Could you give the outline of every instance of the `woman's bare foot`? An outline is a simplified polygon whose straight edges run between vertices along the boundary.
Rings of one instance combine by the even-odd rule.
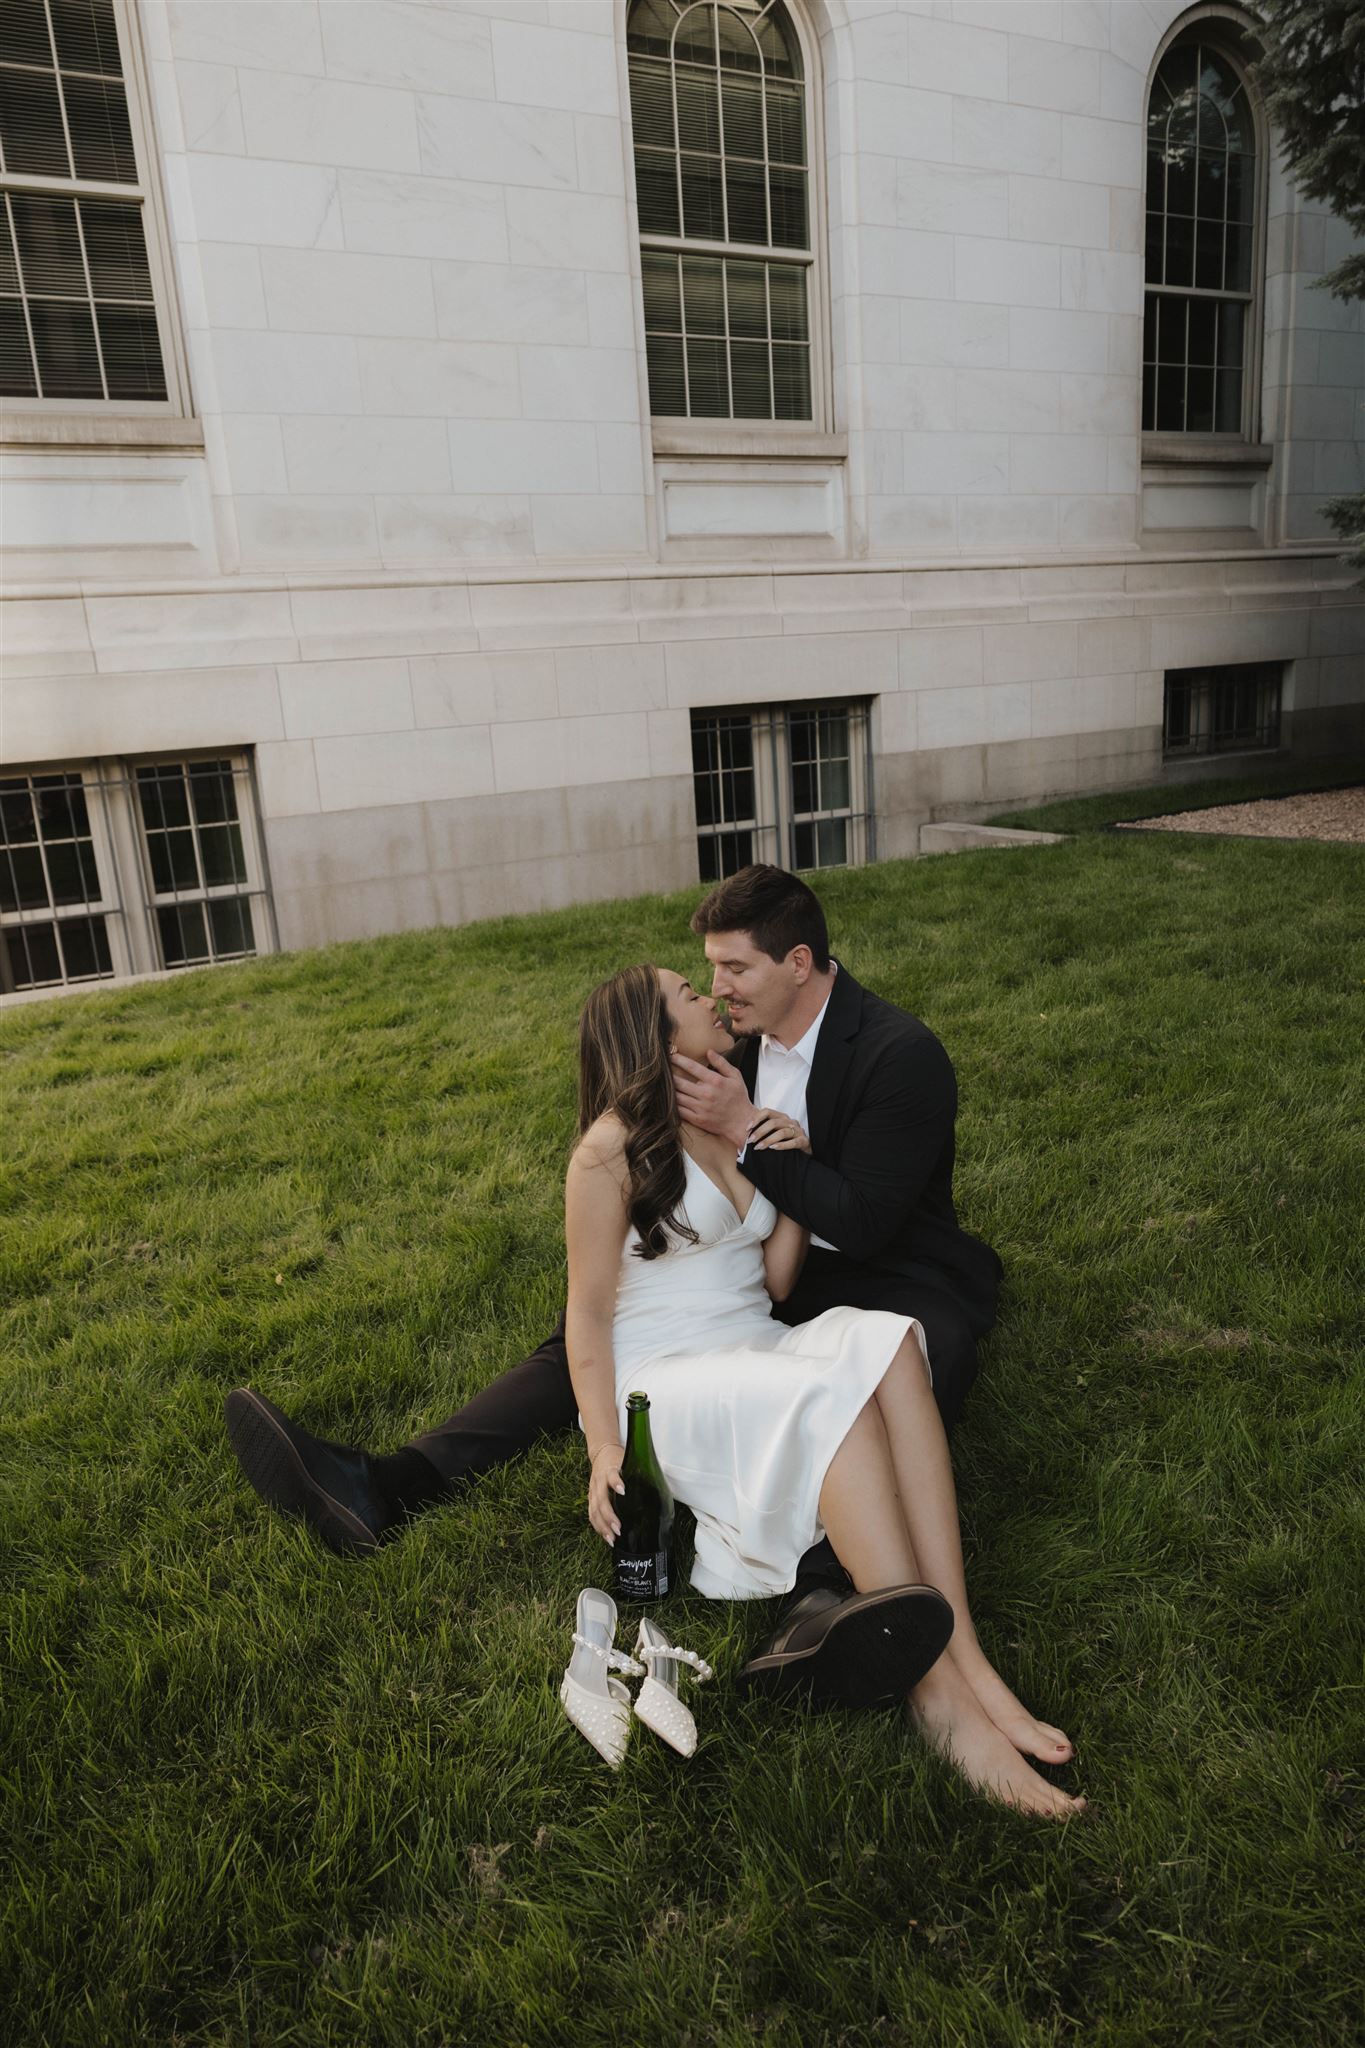
[[[978,1643],[959,1643],[956,1633],[947,1650],[990,1720],[1021,1753],[1055,1766],[1071,1759],[1075,1750],[1065,1732],[1032,1716],[986,1658]]]
[[[1017,1746],[992,1720],[961,1673],[945,1657],[909,1696],[908,1706],[925,1737],[956,1766],[976,1789],[1024,1812],[1051,1818],[1066,1818],[1083,1810],[1086,1802],[1049,1784],[1024,1762]]]

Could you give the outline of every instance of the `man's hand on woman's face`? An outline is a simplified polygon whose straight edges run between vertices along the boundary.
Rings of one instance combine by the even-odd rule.
[[[740,1072],[718,1053],[710,1052],[706,1066],[677,1052],[671,1055],[679,1109],[685,1122],[710,1134],[729,1139],[738,1152],[745,1144],[756,1115]]]

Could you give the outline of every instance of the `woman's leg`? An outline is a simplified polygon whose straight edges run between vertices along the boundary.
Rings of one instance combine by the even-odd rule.
[[[820,1515],[840,1557],[861,1592],[893,1585],[935,1582],[918,1557],[900,1497],[889,1438],[876,1398],[867,1402],[831,1462],[820,1494]],[[975,1786],[1025,1810],[1057,1817],[1076,1810],[1078,1804],[1029,1769],[1018,1749],[993,1722],[953,1660],[950,1648],[910,1695],[910,1704],[926,1736],[952,1759]]]
[[[1032,1717],[990,1664],[978,1640],[968,1604],[954,1484],[945,1433],[926,1374],[922,1349],[911,1331],[874,1396],[884,1425],[911,1541],[927,1582],[937,1586],[950,1602],[956,1619],[949,1652],[992,1720],[1022,1752],[1053,1764],[1068,1760],[1073,1748],[1064,1732]]]

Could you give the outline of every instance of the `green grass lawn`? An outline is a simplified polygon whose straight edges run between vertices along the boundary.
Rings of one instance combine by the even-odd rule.
[[[1126,820],[1164,815],[1310,791],[1365,783],[1365,756],[1291,757],[1258,763],[1251,756],[1237,774],[1212,775],[1193,780],[1170,781],[1142,790],[1120,789],[1089,796],[1052,799],[1034,806],[1006,811],[989,819],[992,825],[1072,833],[1093,832]]]
[[[1133,2048],[1359,2042],[1363,2010],[1361,1250],[1365,854],[1359,847],[1093,835],[1050,848],[884,866],[821,881],[842,959],[941,1033],[960,1073],[960,1205],[1007,1262],[1003,1312],[956,1444],[970,1577],[986,1643],[1030,1705],[1073,1732],[1090,1814],[1064,1829],[1031,1823],[972,1798],[895,1716],[822,1718],[740,1703],[725,1683],[772,1610],[675,1598],[667,1619],[721,1674],[698,1698],[702,1745],[687,1765],[638,1728],[619,1778],[570,1729],[555,1700],[577,1589],[608,1569],[587,1523],[578,1443],[545,1449],[415,1526],[368,1564],[344,1564],[259,1507],[227,1455],[222,1396],[246,1378],[324,1432],[387,1447],[442,1416],[542,1336],[562,1299],[560,1179],[570,1135],[576,1007],[594,979],[637,957],[698,969],[683,896],[397,938],[12,1011],[0,1018],[1,1542],[0,2039],[21,2044],[603,2044],[1110,2044]]]

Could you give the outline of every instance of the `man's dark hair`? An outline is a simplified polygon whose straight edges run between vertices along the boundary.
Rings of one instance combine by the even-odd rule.
[[[700,935],[744,931],[758,949],[779,963],[798,945],[808,945],[816,971],[827,971],[830,959],[827,927],[823,910],[814,892],[794,874],[770,864],[748,865],[716,885],[700,904],[690,920],[693,931]]]

